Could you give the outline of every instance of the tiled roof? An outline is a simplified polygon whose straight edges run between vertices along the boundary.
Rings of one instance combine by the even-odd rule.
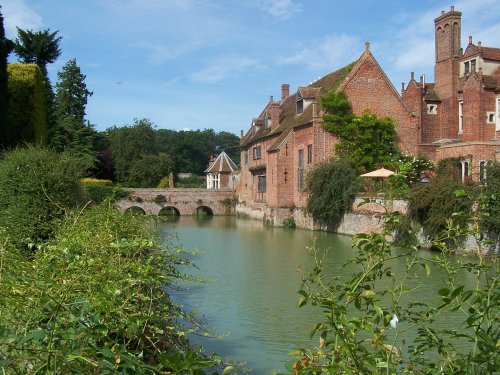
[[[489,89],[496,89],[500,87],[499,77],[495,76],[487,75],[483,75],[482,78],[484,88]]]
[[[230,173],[235,171],[239,168],[236,165],[224,151],[222,151],[209,167],[205,170],[205,173],[218,173],[216,172],[223,173]]]
[[[466,49],[462,59],[466,59],[473,56],[478,55],[482,57],[483,59],[500,61],[500,48],[496,48],[480,46],[477,46],[473,44],[469,44]]]
[[[242,139],[241,146],[244,147],[264,138],[276,136],[277,137],[273,144],[267,151],[273,151],[277,150],[282,142],[294,128],[310,123],[313,117],[312,105],[307,106],[301,114],[296,114],[296,108],[297,92],[290,95],[281,102],[280,107],[280,116],[278,126],[273,130],[259,127],[253,135],[251,129]],[[317,100],[321,96],[325,94],[332,89],[338,87],[347,75],[354,63],[353,63],[326,75],[307,86],[298,89],[304,99],[312,99]]]
[[[480,54],[482,55],[483,59],[496,60],[500,60],[500,48],[482,47],[478,50],[480,50]]]

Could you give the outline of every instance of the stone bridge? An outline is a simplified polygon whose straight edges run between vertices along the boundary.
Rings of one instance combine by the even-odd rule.
[[[118,201],[119,208],[123,211],[136,211],[151,215],[191,215],[195,214],[222,215],[234,214],[234,207],[236,202],[234,201],[235,193],[234,189],[217,190],[182,188],[172,189],[151,189],[139,188],[137,189],[127,189],[131,192],[129,196]]]

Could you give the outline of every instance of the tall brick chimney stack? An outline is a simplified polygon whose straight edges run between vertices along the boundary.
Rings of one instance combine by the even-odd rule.
[[[289,95],[289,89],[290,85],[285,83],[281,85],[281,101],[284,101]]]

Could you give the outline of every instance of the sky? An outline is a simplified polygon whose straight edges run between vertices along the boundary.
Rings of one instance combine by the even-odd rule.
[[[434,20],[442,10],[449,11],[451,4],[462,13],[462,47],[466,47],[470,34],[474,42],[481,41],[483,46],[500,47],[500,8],[496,0],[463,0],[455,2],[427,0],[412,1],[310,0],[0,0],[7,38],[16,39],[16,28],[57,31],[62,38],[60,59],[47,67],[52,84],[57,81],[57,74],[68,60],[75,59],[85,76],[87,87],[93,94],[87,105],[87,119],[99,130],[133,124],[134,119],[148,118],[159,128],[179,130],[213,129],[237,134],[248,129],[253,118],[257,117],[273,95],[277,101],[281,96],[281,83],[289,83],[291,93],[323,76],[356,60],[363,53],[365,42],[371,42],[371,51],[397,90],[401,91],[401,82],[408,82],[412,70],[417,78],[424,74],[428,82],[433,81],[434,51]],[[17,56],[11,55],[10,60],[15,61]]]

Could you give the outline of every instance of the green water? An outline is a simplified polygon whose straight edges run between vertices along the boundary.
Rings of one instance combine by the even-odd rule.
[[[343,267],[344,262],[353,255],[350,237],[336,234],[278,228],[264,228],[262,222],[255,220],[237,219],[233,217],[213,217],[203,220],[197,220],[191,217],[181,217],[174,224],[163,224],[164,234],[170,236],[174,231],[187,251],[196,248],[202,251],[192,258],[198,269],[191,269],[190,273],[208,280],[206,284],[191,285],[175,297],[180,303],[193,312],[219,335],[227,335],[221,340],[205,339],[193,336],[194,341],[203,345],[207,352],[216,352],[223,358],[246,362],[246,368],[253,370],[252,374],[266,374],[273,370],[284,371],[284,362],[293,359],[286,354],[300,346],[317,345],[317,339],[309,340],[309,333],[313,325],[321,319],[321,312],[308,307],[297,309],[298,292],[303,275],[302,270],[313,268],[313,259],[306,251],[316,237],[316,248],[329,248],[325,267],[329,274],[348,277],[353,272],[353,268]],[[418,297],[429,300],[436,299],[435,292],[443,283],[444,274],[433,272],[430,277],[415,281],[419,286]],[[448,316],[442,324],[457,328],[460,318]],[[401,258],[392,266],[395,272],[403,272],[405,260]]]

